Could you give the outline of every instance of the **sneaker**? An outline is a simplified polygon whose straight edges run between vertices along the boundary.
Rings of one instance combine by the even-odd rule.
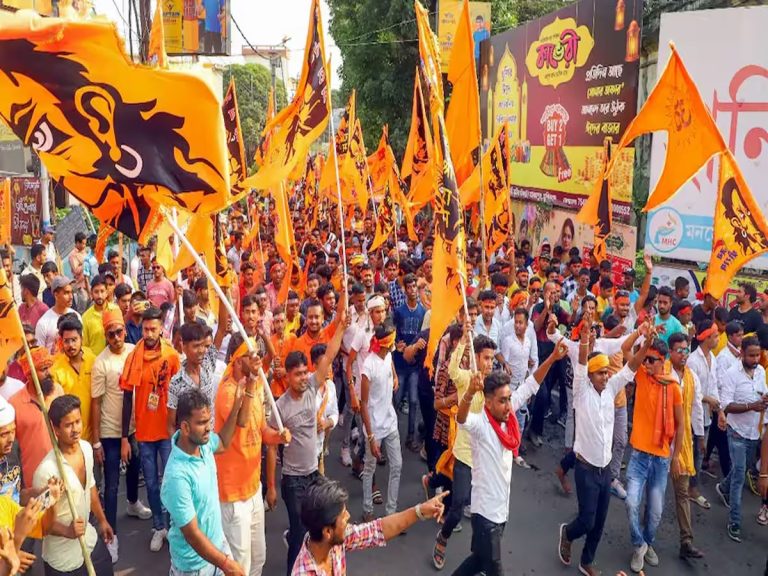
[[[740,527],[732,523],[728,523],[727,528],[727,532],[730,539],[737,543],[741,543],[741,536]]]
[[[146,520],[151,518],[152,514],[151,509],[145,506],[141,501],[142,500],[138,500],[134,503],[128,502],[126,509],[126,514],[129,516],[138,518],[142,520]]]
[[[757,523],[764,526],[768,525],[768,506],[763,504],[757,517]]]
[[[563,414],[562,416],[558,417],[557,422],[558,425],[564,429],[566,428],[566,418]]]
[[[110,555],[113,564],[117,563],[118,559],[118,553],[119,547],[118,538],[116,534],[113,537],[112,541],[106,544],[107,549]]]
[[[400,410],[403,415],[408,415],[409,413],[409,406],[407,402],[401,402],[400,406]]]
[[[621,500],[625,500],[627,497],[627,493],[621,482],[616,478],[612,480],[610,487],[611,494],[613,495]]]
[[[752,470],[748,470],[746,474],[746,482],[748,486],[750,491],[756,496],[760,496],[760,492],[758,486],[758,479],[756,474]]]
[[[422,443],[419,453],[419,455],[422,460],[422,461],[427,462],[428,458],[425,445],[423,444]]]
[[[648,549],[648,545],[644,542],[641,546],[634,549],[633,555],[631,561],[630,567],[633,572],[638,573],[642,571],[644,567],[645,555]]]
[[[468,505],[463,507],[463,514],[465,518],[471,519],[472,513],[471,509],[471,505]]]
[[[602,571],[596,568],[594,564],[586,565],[582,565],[580,562],[579,567],[579,571],[581,575],[588,576],[601,576]]]
[[[342,447],[340,455],[341,463],[346,467],[352,467],[352,460],[349,447]]]
[[[720,496],[721,500],[726,508],[730,509],[729,497],[723,490],[720,483],[715,484],[715,489],[718,495]]]
[[[650,566],[655,567],[659,565],[659,559],[657,554],[652,546],[648,546],[646,552],[644,556],[645,562],[647,562]]]
[[[530,439],[531,441],[537,448],[542,446],[543,445],[543,441],[541,437],[537,434],[531,431],[530,435]]]
[[[460,521],[455,527],[452,532],[453,533],[457,533],[462,532],[463,528],[462,524]]]
[[[531,466],[526,462],[522,456],[518,456],[514,458],[514,463],[518,466],[524,469],[531,469]]]
[[[566,524],[560,524],[558,553],[560,561],[565,565],[569,566],[571,562],[571,541],[569,541],[567,537]]]
[[[154,529],[152,531],[152,536],[150,544],[150,550],[153,552],[158,552],[162,549],[163,545],[163,541],[167,538],[167,529],[162,529],[158,530]]]

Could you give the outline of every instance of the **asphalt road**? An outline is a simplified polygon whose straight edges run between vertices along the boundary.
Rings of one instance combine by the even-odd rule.
[[[537,450],[530,447],[526,459],[539,470],[514,469],[510,509],[503,544],[505,574],[519,576],[547,576],[579,573],[576,567],[582,542],[574,544],[574,560],[571,567],[561,566],[557,554],[558,523],[570,521],[576,514],[577,504],[575,495],[568,498],[561,495],[556,477],[552,472],[562,450],[562,428],[548,425],[544,436],[551,441]],[[735,576],[762,575],[768,553],[768,528],[754,522],[760,503],[757,497],[745,490],[743,508],[742,544],[729,541],[725,531],[727,515],[714,490],[715,480],[704,477],[703,492],[713,505],[709,511],[692,505],[695,542],[707,555],[701,560],[688,562],[678,559],[678,532],[671,484],[667,490],[667,502],[655,545],[661,563],[657,568],[646,567],[646,575],[669,576],[711,574]],[[431,553],[437,526],[430,522],[421,522],[382,549],[349,553],[348,558],[348,574],[353,575],[380,576],[425,575],[437,574],[431,564]],[[167,543],[161,553],[149,552],[151,521],[141,521],[121,515],[119,519],[120,554],[115,573],[120,576],[163,576],[168,574],[169,562]],[[614,576],[620,569],[630,574],[629,565],[631,554],[627,516],[623,502],[613,498],[605,531],[597,556],[597,563],[605,576]],[[278,576],[285,573],[286,550],[280,537],[287,526],[286,507],[279,501],[277,511],[267,513],[267,561],[264,576]],[[424,497],[419,480],[426,467],[418,456],[403,448],[404,465],[399,497],[400,509],[416,504]],[[362,485],[338,462],[339,436],[337,432],[332,439],[331,455],[326,464],[329,476],[342,481],[350,493],[350,509],[353,519],[359,519],[361,513]],[[450,575],[469,552],[471,532],[469,521],[465,519],[463,532],[454,534],[449,543],[444,573]],[[41,576],[43,572],[39,565],[32,573]],[[142,501],[147,501],[142,488]],[[383,513],[383,505],[375,511]],[[401,418],[401,427],[407,423]]]

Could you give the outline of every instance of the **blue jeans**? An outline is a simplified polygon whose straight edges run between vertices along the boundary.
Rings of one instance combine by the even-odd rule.
[[[653,545],[657,529],[661,519],[664,503],[664,498],[670,465],[670,458],[665,458],[633,449],[626,471],[627,489],[626,505],[629,519],[632,545],[637,548],[644,544]],[[646,526],[642,528],[640,520],[640,507],[647,484],[647,495],[645,517]]]
[[[729,426],[727,430],[731,467],[729,474],[721,484],[722,491],[728,495],[730,507],[729,516],[729,523],[740,528],[742,517],[741,510],[743,485],[744,486],[748,459],[757,449],[759,441],[746,439],[739,435]]]
[[[399,387],[395,395],[395,406],[399,405],[406,397],[409,407],[407,440],[413,440],[415,434],[418,416],[418,405],[419,407],[418,389],[419,369],[410,368],[406,369],[398,370],[397,374]],[[425,431],[425,434],[430,432]]]
[[[108,521],[117,535],[118,531],[117,520],[118,492],[120,480],[121,444],[121,438],[101,438],[104,454],[104,510]],[[129,438],[131,445],[131,458],[128,464],[126,474],[127,500],[131,503],[135,503],[138,499],[138,489],[140,461],[138,448],[136,444],[135,438],[132,434]]]
[[[160,496],[161,479],[171,451],[171,439],[150,442],[139,442],[139,446],[141,461],[150,508],[152,512],[153,529],[157,530],[169,528],[170,523],[165,517]],[[160,465],[158,468],[158,456],[160,460]]]

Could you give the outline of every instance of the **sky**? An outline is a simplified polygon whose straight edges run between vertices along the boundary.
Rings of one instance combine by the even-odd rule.
[[[290,51],[288,70],[290,77],[298,77],[300,73],[309,19],[311,0],[230,0],[232,14],[249,42],[254,45],[276,45],[282,42],[283,37],[289,37],[287,44]],[[128,0],[95,0],[96,11],[107,16],[116,22],[123,35],[127,37]],[[333,68],[332,84],[335,89],[340,87],[337,69],[341,61],[341,56],[328,32],[329,9],[325,0],[321,0],[321,8],[325,37],[326,57],[331,56]],[[248,44],[232,24],[232,54],[241,54],[241,47]]]

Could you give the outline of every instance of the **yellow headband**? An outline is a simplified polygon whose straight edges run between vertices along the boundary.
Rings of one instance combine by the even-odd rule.
[[[588,373],[593,373],[609,367],[610,363],[607,355],[601,353],[589,359],[587,364],[588,368]]]

